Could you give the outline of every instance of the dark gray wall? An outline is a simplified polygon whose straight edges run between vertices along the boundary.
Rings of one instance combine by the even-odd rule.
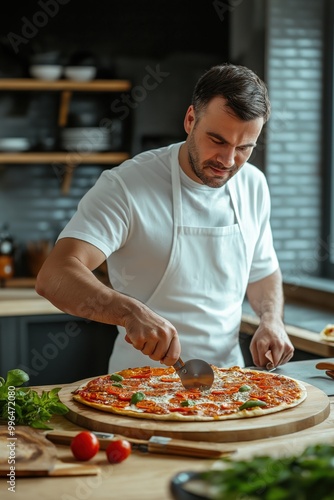
[[[58,51],[64,62],[76,51],[80,49],[92,51],[98,62],[98,78],[129,78],[134,88],[128,96],[130,103],[125,142],[130,154],[184,139],[183,116],[190,102],[193,85],[201,73],[213,64],[225,61],[228,57],[228,11],[218,12],[212,3],[205,0],[199,2],[170,0],[138,2],[134,0],[112,1],[101,0],[92,8],[91,2],[78,2],[74,0],[60,5],[56,14],[48,16],[44,26],[30,29],[31,37],[25,36],[28,23],[43,24],[40,3],[21,1],[8,4],[6,15],[0,18],[0,77],[29,77],[29,62],[34,54],[47,51]],[[75,210],[79,200],[100,175],[102,168],[97,165],[79,166],[75,171],[70,191],[66,196],[60,192],[61,171],[49,165],[0,165],[0,224],[8,221],[17,245],[16,260],[16,274],[25,273],[24,255],[27,242],[42,239],[54,240]],[[44,147],[59,132],[56,127],[59,98],[56,94],[37,92],[0,93],[0,137],[29,137],[34,150]],[[103,97],[102,116],[109,117],[112,104],[118,96],[110,94]],[[164,75],[156,78],[156,86],[145,87],[145,77],[154,71]],[[95,98],[86,94],[83,105],[87,106]],[[17,51],[13,51],[13,41],[18,40]],[[14,37],[24,37],[24,43]],[[119,118],[125,112],[118,111]],[[98,103],[101,96],[96,96]]]

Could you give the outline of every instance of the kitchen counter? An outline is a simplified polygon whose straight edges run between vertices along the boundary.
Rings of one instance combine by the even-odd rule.
[[[57,314],[64,314],[59,309],[54,306],[46,299],[37,294],[37,292],[32,288],[16,289],[4,288],[0,290],[0,317],[34,315]]]
[[[172,500],[169,488],[170,482],[173,476],[182,471],[196,471],[208,469],[214,462],[213,460],[144,453],[134,450],[129,458],[120,464],[114,465],[109,464],[106,460],[104,451],[100,451],[89,463],[96,464],[101,467],[101,473],[96,476],[21,478],[16,478],[16,489],[15,498],[19,500],[28,500],[38,498],[45,500],[62,500],[85,499],[104,500],[124,498],[126,500]],[[292,454],[299,453],[309,444],[320,443],[334,444],[334,395],[329,398],[331,405],[331,412],[328,418],[321,423],[310,428],[291,434],[271,438],[231,443],[227,443],[223,446],[237,450],[233,455],[234,459],[249,458],[257,454],[267,454],[278,457],[288,453]],[[60,430],[83,430],[63,417],[55,417],[52,421],[53,427]],[[57,446],[58,458],[64,461],[74,461],[68,446]],[[6,479],[0,479],[0,493],[2,499],[12,498],[7,490]],[[51,386],[38,388],[48,390]],[[217,445],[221,448],[223,444]]]
[[[313,309],[317,322],[317,328],[314,328],[314,322],[308,327],[298,326],[305,316],[302,312],[301,306],[296,306],[290,304],[286,306],[290,313],[286,323],[286,329],[295,348],[313,355],[325,357],[334,357],[334,343],[322,341],[319,336],[320,330],[330,322],[334,322],[334,316],[330,313],[322,311],[319,309]],[[39,315],[64,314],[63,312],[54,306],[46,299],[37,294],[34,288],[2,288],[0,291],[0,317],[13,317]],[[258,326],[259,320],[249,306],[245,301],[243,309],[243,313],[241,327],[241,332],[249,335],[253,334]],[[308,314],[310,319],[312,310],[306,305],[304,309]],[[292,311],[297,308],[296,312],[294,316],[295,320],[292,319]],[[300,321],[296,319],[297,315]]]

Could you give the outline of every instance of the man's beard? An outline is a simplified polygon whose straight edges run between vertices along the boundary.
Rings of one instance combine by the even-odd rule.
[[[199,158],[198,152],[195,146],[193,139],[190,139],[188,146],[188,160],[191,168],[194,174],[206,185],[213,188],[219,188],[226,184],[231,177],[237,172],[237,167],[235,164],[228,170],[230,174],[227,179],[226,177],[223,178],[211,176],[207,176],[204,169],[206,167],[211,167],[215,168],[219,170],[223,170],[220,164],[211,160],[207,160],[201,165]]]

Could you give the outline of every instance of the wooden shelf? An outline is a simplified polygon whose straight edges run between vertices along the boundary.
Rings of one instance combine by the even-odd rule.
[[[129,154],[125,152],[103,152],[99,153],[95,152],[94,153],[78,152],[72,151],[74,152],[34,152],[12,153],[0,153],[0,164],[23,164],[36,163],[43,164],[55,162],[62,162],[72,166],[80,164],[96,163],[101,164],[113,164],[120,163],[129,158]]]
[[[36,90],[47,91],[67,91],[104,92],[124,92],[130,90],[132,84],[127,80],[94,80],[86,82],[81,82],[70,80],[63,80],[49,81],[30,78],[25,79],[0,79],[0,91],[8,90],[11,91],[25,91],[23,90],[32,91]]]
[[[61,182],[61,189],[63,194],[67,194],[69,192],[74,171],[77,166],[81,164],[89,164],[93,163],[98,164],[103,164],[116,165],[121,163],[129,158],[129,154],[125,152],[108,152],[96,153],[74,152],[37,152],[15,153],[0,153],[0,164],[29,164],[33,163],[44,164],[56,164],[59,171],[62,177]],[[63,164],[63,168],[59,168],[59,164]]]
[[[49,81],[31,78],[21,79],[0,79],[0,91],[56,91],[60,92],[60,103],[58,119],[58,125],[61,129],[66,126],[67,122],[70,103],[73,92],[125,92],[131,90],[131,82],[125,79],[97,80],[82,82],[71,80],[62,79],[54,81]],[[121,163],[130,157],[126,152],[86,152],[74,151],[72,152],[16,152],[10,153],[6,152],[0,153],[0,164],[29,164],[33,163],[46,164],[55,162],[64,163],[64,168],[62,182],[62,192],[66,193],[69,191],[74,169],[78,164],[87,164],[91,163],[115,165]]]

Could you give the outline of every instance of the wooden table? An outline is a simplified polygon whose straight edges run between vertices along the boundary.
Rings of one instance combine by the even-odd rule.
[[[101,474],[96,476],[21,478],[16,478],[16,488],[15,497],[7,490],[6,479],[0,479],[0,496],[2,500],[12,499],[25,500],[40,498],[44,500],[108,500],[112,499],[137,500],[172,500],[169,490],[170,479],[176,474],[182,471],[196,471],[206,469],[212,465],[213,460],[148,454],[134,450],[128,460],[116,465],[108,464],[105,457],[105,452],[101,451],[89,462],[101,465]],[[309,444],[322,442],[334,444],[334,397],[330,397],[331,407],[331,412],[328,418],[320,424],[296,433],[274,438],[234,443],[227,444],[237,450],[234,456],[236,459],[254,456],[254,454],[269,454],[274,456],[297,453]],[[80,430],[80,428],[63,417],[55,417],[52,421],[53,429]],[[58,458],[64,461],[74,461],[68,446],[57,446]],[[50,389],[50,387],[43,387],[39,389]]]

